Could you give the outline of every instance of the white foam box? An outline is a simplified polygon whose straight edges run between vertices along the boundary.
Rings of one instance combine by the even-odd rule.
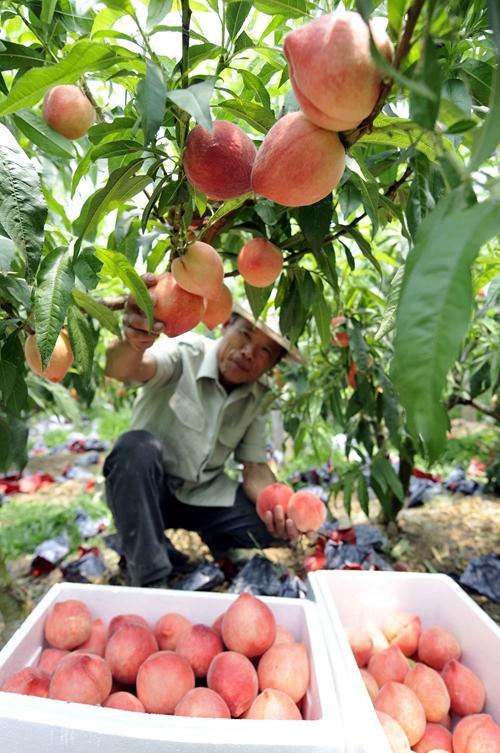
[[[221,753],[345,753],[346,745],[338,701],[320,623],[317,605],[306,599],[259,597],[271,608],[278,623],[290,630],[295,639],[304,643],[309,655],[311,670],[310,686],[303,703],[303,721],[262,721],[231,719],[203,719],[138,713],[9,693],[0,692],[0,753],[124,753],[204,753],[212,751]],[[52,587],[0,653],[0,686],[7,677],[26,666],[36,664],[44,644],[43,629],[46,615],[56,602],[78,598],[88,605],[94,617],[108,622],[113,616],[123,613],[139,613],[152,625],[166,612],[180,612],[193,622],[210,625],[237,598],[236,594],[191,592],[63,583]],[[329,653],[338,664],[342,662],[342,656],[332,646]]]
[[[458,638],[463,650],[461,661],[480,677],[486,689],[486,710],[500,723],[500,629],[486,613],[448,576],[437,574],[367,571],[314,571],[308,575],[309,592],[318,605],[331,664],[336,668],[334,675],[336,689],[347,734],[347,753],[392,753],[377,718],[347,640],[344,627],[381,626],[388,614],[397,611],[411,611],[419,615],[424,628],[438,625],[448,629]],[[344,668],[342,672],[337,662],[339,649],[343,656]]]

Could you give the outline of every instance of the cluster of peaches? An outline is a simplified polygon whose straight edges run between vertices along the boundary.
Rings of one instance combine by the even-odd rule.
[[[3,691],[138,712],[195,717],[294,720],[302,720],[300,707],[309,685],[310,669],[308,656],[304,644],[296,641],[289,631],[277,624],[273,613],[263,600],[244,592],[217,619],[211,627],[194,623],[179,613],[169,612],[160,617],[152,628],[140,614],[122,614],[113,618],[108,626],[100,619],[93,619],[89,608],[80,600],[68,600],[56,603],[48,615],[44,626],[46,646],[42,651],[36,667],[27,667],[10,676],[1,687]]]
[[[415,613],[397,612],[387,618],[382,627],[346,628],[348,640],[379,719],[387,736],[393,753],[409,753],[412,749],[416,753],[500,753],[500,728],[491,715],[483,713],[486,697],[485,688],[480,678],[460,660],[462,652],[459,640],[448,630],[438,625],[423,629],[420,618]]]
[[[273,511],[276,506],[281,506],[286,516],[292,520],[299,532],[304,533],[318,531],[324,523],[327,516],[327,510],[325,505],[318,496],[311,492],[304,490],[295,491],[285,483],[276,482],[264,488],[257,497],[256,509],[259,516],[263,521],[267,512]]]

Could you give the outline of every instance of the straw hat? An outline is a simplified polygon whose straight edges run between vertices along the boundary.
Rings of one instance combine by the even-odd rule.
[[[279,327],[279,320],[275,313],[269,311],[266,316],[266,321],[260,318],[256,320],[252,313],[237,303],[233,302],[233,313],[234,313],[244,318],[281,346],[286,352],[285,360],[290,360],[303,365],[304,359],[297,348],[293,346],[288,338],[281,334]]]

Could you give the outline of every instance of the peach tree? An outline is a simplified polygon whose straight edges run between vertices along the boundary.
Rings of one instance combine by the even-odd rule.
[[[368,485],[363,469],[369,467],[369,484],[380,498],[387,520],[395,516],[402,500],[416,449],[435,461],[445,445],[449,406],[490,396],[498,382],[498,359],[493,346],[498,333],[498,236],[500,217],[497,147],[500,138],[499,11],[495,0],[348,0],[342,5],[329,0],[100,0],[5,0],[0,7],[0,467],[22,467],[26,461],[27,417],[40,408],[75,412],[66,388],[73,388],[88,405],[102,379],[102,342],[120,332],[119,310],[130,291],[152,323],[154,304],[141,275],[146,271],[168,276],[170,287],[182,283],[174,268],[193,270],[187,250],[200,243],[212,246],[222,261],[225,284],[258,315],[276,310],[282,331],[301,348],[306,364],[289,366],[281,401],[288,428],[298,445],[341,428],[360,455],[343,480],[347,504],[353,488],[368,507]],[[69,347],[75,359],[69,370],[56,368],[55,381],[45,378],[52,358],[66,364]],[[400,453],[399,476],[388,460],[391,449]],[[223,316],[212,308],[205,322],[213,327]],[[222,142],[222,156],[205,157]],[[216,142],[217,128],[230,134]],[[494,403],[485,409],[499,419]],[[476,295],[488,285],[487,298]]]

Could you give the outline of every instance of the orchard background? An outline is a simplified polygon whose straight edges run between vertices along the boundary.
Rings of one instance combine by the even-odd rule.
[[[225,201],[212,201],[189,185],[181,161],[188,132],[198,124],[210,129],[215,119],[237,123],[258,147],[278,119],[298,109],[282,44],[287,33],[340,6],[328,0],[170,1],[3,0],[0,9],[0,467],[4,472],[26,466],[30,422],[41,413],[55,413],[75,420],[107,412],[111,403],[117,414],[109,439],[127,427],[131,397],[103,377],[104,351],[111,338],[120,333],[120,311],[130,291],[152,321],[152,302],[141,276],[145,272],[164,273],[193,239],[211,243],[219,252],[233,296],[259,316],[276,311],[282,331],[299,347],[306,363],[281,365],[273,389],[289,441],[285,472],[307,463],[321,464],[331,456],[333,434],[346,434],[345,459],[336,485],[348,515],[354,499],[367,516],[375,496],[382,523],[394,521],[402,508],[414,464],[431,467],[446,455],[450,420],[460,406],[470,406],[491,432],[498,425],[500,260],[500,187],[497,146],[500,139],[500,10],[495,0],[361,0],[341,5],[368,18],[384,17],[395,52],[391,65],[371,46],[383,79],[375,109],[356,127],[339,135],[347,153],[345,170],[335,191],[313,204],[290,208],[253,193]],[[96,122],[81,139],[70,141],[49,127],[42,116],[42,101],[49,90],[59,84],[77,84],[96,108]],[[277,282],[265,288],[253,288],[238,275],[237,256],[243,244],[254,237],[265,237],[282,250],[284,265]],[[56,385],[27,369],[24,353],[25,338],[34,332],[44,366],[48,363],[61,328],[66,327],[76,360],[62,382]],[[499,464],[494,462],[495,438],[488,445],[490,484],[498,489]]]

